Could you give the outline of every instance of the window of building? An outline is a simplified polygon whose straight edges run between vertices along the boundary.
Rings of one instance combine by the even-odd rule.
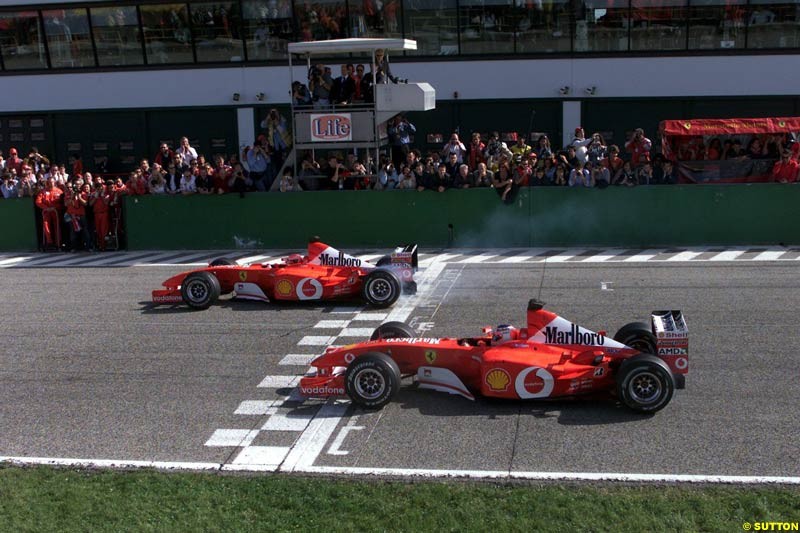
[[[186,4],[158,4],[156,5],[141,5],[140,9],[148,64],[190,63],[194,61],[194,56],[192,48],[192,37],[190,29]]]
[[[524,12],[518,23],[517,36],[517,52],[526,53],[542,53],[569,52],[571,48],[571,15],[572,11],[571,4],[564,0],[525,3]]]
[[[243,61],[243,42],[240,33],[240,14],[238,2],[203,2],[189,4],[193,31],[194,41],[198,62],[218,62]]]
[[[242,3],[243,13],[243,25],[244,37],[247,47],[247,56],[249,60],[265,60],[284,59],[288,58],[288,43],[294,40],[292,21],[292,7],[290,0],[246,0]]]
[[[71,9],[48,10],[42,12],[49,53],[52,67],[56,68],[95,67],[95,61],[89,29],[88,15],[85,8]]]
[[[689,7],[689,36],[688,45],[690,50],[743,48],[745,44],[746,0],[690,0]]]
[[[631,50],[647,51],[660,50],[686,50],[686,0],[631,0],[631,15],[630,46]]]
[[[523,12],[521,8],[517,8],[510,0],[463,0],[459,3],[460,33],[460,50],[462,54],[476,54],[513,53],[515,45],[515,34]]]
[[[347,12],[346,3],[342,0],[318,0],[313,2],[307,0],[295,2],[295,19],[298,30],[298,41],[306,41],[325,40],[343,38],[347,37]]]
[[[797,2],[790,3],[783,0],[776,1],[770,0],[751,0],[748,19],[747,48],[800,48],[800,7]]]
[[[44,42],[44,38],[40,20],[36,11],[0,12],[0,49],[6,70],[37,69],[44,69],[48,68]]]
[[[350,37],[379,37],[392,38],[401,36],[401,28],[398,20],[401,15],[401,0],[363,0],[351,1],[348,6],[350,19]]]
[[[582,52],[628,51],[628,32],[630,25],[630,12],[628,0],[587,0],[584,11],[580,11],[576,13],[574,51]]]
[[[124,6],[120,7],[110,7],[90,8],[90,12],[93,34],[97,51],[99,66],[106,66],[142,65],[144,61],[136,7],[132,6]]]
[[[403,11],[405,34],[417,41],[417,50],[406,52],[410,55],[457,55],[459,51],[458,24],[456,5],[456,0],[441,0],[437,2],[432,2],[428,0],[406,0]]]

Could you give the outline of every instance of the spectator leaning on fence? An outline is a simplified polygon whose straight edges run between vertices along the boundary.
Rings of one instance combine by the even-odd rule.
[[[780,160],[775,163],[772,169],[771,176],[771,181],[782,183],[793,183],[799,180],[800,166],[797,161],[792,159],[792,153],[791,149],[787,147],[782,152]]]

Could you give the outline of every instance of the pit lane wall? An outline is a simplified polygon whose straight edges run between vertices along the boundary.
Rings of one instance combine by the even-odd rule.
[[[32,198],[10,199],[0,199],[0,251],[35,251],[38,245],[37,240],[37,231],[39,231],[36,220]]]
[[[734,185],[700,185],[594,189],[538,188],[521,190],[513,205],[503,205],[494,190],[451,190],[444,193],[405,191],[375,192],[362,191],[249,194],[242,198],[237,195],[176,197],[150,196],[125,199],[128,241],[130,250],[302,248],[309,237],[316,235],[340,247],[389,247],[410,241],[429,247],[613,246],[638,248],[664,246],[760,244],[800,244],[800,185],[762,184],[738,184]]]

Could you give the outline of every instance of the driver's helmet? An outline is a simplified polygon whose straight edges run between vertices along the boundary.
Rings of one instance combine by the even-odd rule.
[[[297,264],[302,262],[303,260],[303,256],[295,253],[290,255],[284,259],[286,264]]]
[[[519,329],[512,325],[506,324],[498,325],[494,332],[493,342],[498,343],[519,339],[520,333]]]

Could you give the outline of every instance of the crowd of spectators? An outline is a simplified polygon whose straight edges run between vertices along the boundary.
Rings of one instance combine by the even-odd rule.
[[[675,184],[680,180],[676,163],[653,151],[653,144],[642,129],[636,129],[622,147],[607,144],[599,132],[586,136],[582,127],[575,128],[573,139],[562,149],[553,148],[547,135],[539,135],[529,146],[524,133],[506,134],[504,141],[497,131],[485,138],[476,131],[465,143],[456,132],[440,147],[423,151],[414,147],[415,126],[401,114],[392,119],[386,127],[392,149],[373,158],[374,153],[367,150],[347,152],[308,152],[299,154],[300,167],[296,177],[291,165],[278,175],[293,143],[286,118],[273,108],[261,123],[262,134],[239,154],[214,154],[210,161],[183,136],[175,149],[163,142],[153,158],[141,159],[137,167],[125,176],[97,175],[85,171],[79,154],[72,155],[68,165],[52,162],[34,146],[24,158],[12,147],[6,160],[0,152],[1,198],[32,197],[41,213],[41,231],[44,247],[103,250],[116,239],[123,195],[212,195],[276,190],[282,192],[326,190],[401,190],[445,192],[450,189],[493,188],[503,201],[512,202],[521,187],[569,187],[596,188]],[[777,182],[794,182],[800,180],[800,146],[791,135],[754,136],[743,149],[739,139],[711,139],[706,147],[701,136],[671,148],[678,160],[701,161],[760,159],[775,159],[769,180]],[[343,87],[350,67],[344,66],[339,87]]]

